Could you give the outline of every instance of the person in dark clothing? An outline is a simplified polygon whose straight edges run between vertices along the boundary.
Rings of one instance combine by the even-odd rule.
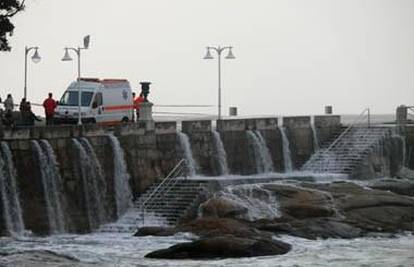
[[[31,105],[30,102],[26,102],[26,106],[27,110],[24,112],[26,113],[25,116],[26,120],[25,121],[25,125],[30,126],[34,126],[35,124],[35,120],[37,121],[41,121],[41,119],[37,118],[37,116],[33,113],[31,109]]]

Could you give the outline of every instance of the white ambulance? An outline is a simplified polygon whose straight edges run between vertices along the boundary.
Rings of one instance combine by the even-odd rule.
[[[94,78],[81,78],[80,81],[72,82],[62,96],[55,111],[54,120],[56,124],[68,123],[69,124],[74,124],[78,122],[78,108],[79,86],[81,93],[81,117],[82,123],[114,124],[131,121],[133,117],[133,104],[132,91],[129,82],[124,79],[104,79],[102,80]]]

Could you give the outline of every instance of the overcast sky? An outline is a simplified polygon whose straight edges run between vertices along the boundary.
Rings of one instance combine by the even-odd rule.
[[[82,54],[82,76],[106,78],[127,78],[136,89],[144,79],[153,82],[151,100],[156,104],[200,104],[217,105],[217,60],[202,60],[207,45],[234,45],[235,60],[223,60],[223,112],[227,114],[228,106],[237,106],[241,115],[288,114],[293,115],[322,113],[324,105],[333,105],[335,113],[359,113],[365,107],[370,107],[373,113],[393,113],[398,104],[414,105],[414,0],[207,0],[28,0],[26,10],[14,18],[16,29],[11,39],[12,53],[0,52],[0,94],[2,98],[10,91],[18,103],[23,95],[24,61],[24,46],[39,46],[42,60],[37,66],[29,60],[28,77],[28,98],[33,102],[41,102],[51,90],[59,99],[70,81],[76,78],[76,62],[62,62],[63,46],[81,46],[83,35],[91,34],[91,47]],[[190,111],[215,113],[217,108]]]

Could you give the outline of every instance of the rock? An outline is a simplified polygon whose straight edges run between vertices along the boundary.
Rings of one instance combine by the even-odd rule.
[[[134,235],[135,236],[171,236],[176,234],[177,232],[178,231],[174,228],[167,227],[153,226],[148,226],[146,227],[140,227]]]
[[[205,217],[228,218],[234,218],[240,215],[245,214],[248,212],[247,208],[241,205],[236,202],[221,196],[219,197],[215,197],[211,198],[205,202],[200,206],[202,216]]]
[[[289,244],[279,241],[268,239],[252,239],[236,237],[228,235],[226,236],[207,238],[187,243],[183,243],[175,245],[169,248],[156,251],[149,253],[145,257],[150,258],[173,259],[204,259],[227,258],[252,257],[260,256],[279,255],[287,253],[292,248]]]
[[[308,219],[300,220],[295,220],[289,223],[274,223],[259,225],[257,229],[269,231],[279,234],[287,234],[300,237],[314,240],[318,238],[342,238],[347,239],[354,238],[362,236],[363,231],[358,228],[341,221],[333,219],[327,218],[312,218]]]
[[[386,191],[390,191],[400,195],[413,196],[414,196],[414,179],[412,180],[407,179],[403,178],[401,179],[397,179],[393,178],[395,179],[381,179],[373,181],[370,183],[369,187],[380,190]]]
[[[369,231],[381,232],[382,231],[392,232],[401,231],[410,231],[414,230],[414,198],[399,195],[391,192],[367,188],[348,182],[335,182],[330,184],[301,184],[304,186],[308,186],[329,192],[332,196],[338,212],[343,216],[343,220],[356,227]]]
[[[254,238],[259,237],[266,238],[270,238],[269,234],[262,232],[239,221],[233,219],[219,218],[199,218],[187,224],[177,227],[177,230],[181,232],[190,232],[196,235],[203,237],[213,237],[225,235],[230,235],[238,237],[243,237]]]
[[[332,216],[335,214],[335,210],[333,206],[332,197],[329,193],[314,189],[302,187],[298,185],[276,184],[265,184],[265,188],[275,193],[283,216],[288,216],[299,219],[314,217],[323,217]]]

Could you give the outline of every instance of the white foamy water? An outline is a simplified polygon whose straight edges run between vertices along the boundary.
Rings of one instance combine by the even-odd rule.
[[[278,127],[282,136],[283,148],[283,152],[284,166],[285,172],[292,172],[293,170],[293,165],[291,157],[290,145],[289,140],[287,137],[284,127],[278,126],[280,127]]]
[[[338,239],[318,240],[310,240],[282,235],[280,239],[292,245],[292,250],[285,255],[234,259],[200,260],[160,260],[143,258],[148,253],[158,249],[162,249],[181,242],[188,242],[192,236],[184,234],[177,235],[172,237],[134,237],[129,234],[104,234],[100,233],[85,235],[63,235],[44,238],[31,238],[16,240],[5,238],[0,239],[0,266],[15,267],[32,266],[34,265],[16,265],[11,262],[14,257],[5,255],[20,252],[38,250],[46,250],[74,257],[81,261],[72,265],[59,265],[54,262],[47,262],[40,258],[38,266],[82,266],[87,263],[103,267],[115,266],[119,267],[134,266],[175,266],[179,267],[202,266],[229,266],[233,267],[256,266],[271,267],[275,266],[288,267],[298,266],[303,267],[319,266],[324,267],[347,267],[351,266],[360,267],[374,266],[379,267],[400,266],[409,267],[414,265],[414,235],[401,235],[395,238],[359,238],[351,240]],[[22,257],[18,255],[14,258]]]
[[[118,139],[113,135],[108,135],[113,152],[114,168],[114,181],[115,197],[117,209],[117,213],[118,217],[125,213],[132,205],[132,195],[129,183],[130,176],[127,170],[127,167],[124,156],[124,152],[120,145]]]
[[[76,138],[71,140],[77,149],[79,156],[80,173],[83,183],[83,188],[85,199],[86,208],[88,215],[88,221],[91,229],[95,229],[106,220],[106,211],[104,206],[105,200],[106,183],[101,166],[91,145],[86,138],[81,138],[79,142]]]
[[[49,233],[53,234],[65,232],[65,223],[60,196],[62,183],[55,154],[50,144],[47,140],[41,140],[40,143],[35,140],[31,140],[33,150],[39,162],[39,164],[46,205],[47,215],[49,223]]]
[[[14,166],[12,154],[7,142],[1,141],[0,166],[0,189],[2,205],[3,210],[0,212],[3,212],[3,216],[7,230],[11,235],[22,235],[25,230],[19,196],[18,188],[16,184],[16,179],[17,175],[16,170]]]
[[[244,185],[240,185],[230,186],[226,187],[223,191],[219,192],[217,195],[225,198],[230,200],[247,209],[247,213],[240,215],[240,219],[245,219],[249,221],[253,221],[261,219],[268,219],[270,220],[275,218],[280,217],[280,213],[278,209],[279,205],[275,196],[272,192],[264,188],[263,188],[261,184],[246,184]]]
[[[215,130],[212,131],[213,136],[213,140],[215,145],[217,154],[218,164],[220,168],[220,173],[221,175],[225,175],[229,173],[228,168],[227,159],[227,155],[219,132]]]
[[[314,153],[320,149],[319,139],[318,136],[316,128],[314,124],[311,124],[312,133],[313,135],[313,139]]]
[[[188,171],[188,175],[191,177],[196,175],[196,163],[193,157],[190,141],[188,135],[182,132],[177,132],[177,134],[179,138],[180,145],[184,153],[184,156],[186,160]]]
[[[257,173],[266,173],[273,172],[274,168],[272,159],[266,143],[259,131],[253,131],[249,130],[247,131],[246,132],[250,145],[253,149],[253,150]]]

